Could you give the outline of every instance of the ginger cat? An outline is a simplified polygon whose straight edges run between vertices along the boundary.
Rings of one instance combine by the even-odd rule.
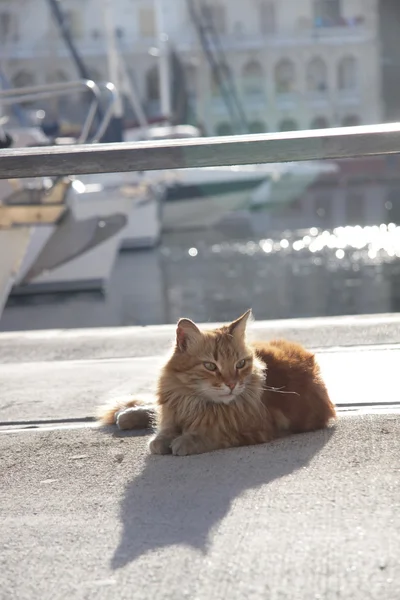
[[[315,430],[326,427],[330,419],[335,417],[335,409],[329,397],[313,355],[300,345],[283,340],[251,343],[246,342],[246,328],[251,310],[230,324],[213,330],[201,331],[190,319],[180,319],[177,326],[175,348],[159,376],[157,397],[154,404],[147,404],[140,400],[133,400],[101,409],[98,418],[104,424],[117,424],[120,429],[141,429],[156,425],[156,434],[150,443],[150,451],[154,454],[190,455],[236,446],[264,443],[285,435]]]

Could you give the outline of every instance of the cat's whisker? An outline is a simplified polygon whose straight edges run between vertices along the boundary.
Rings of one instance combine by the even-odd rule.
[[[277,388],[270,386],[260,388],[264,391],[269,391],[277,393],[289,394],[293,394],[299,396],[298,392],[286,390],[283,388],[285,387]]]

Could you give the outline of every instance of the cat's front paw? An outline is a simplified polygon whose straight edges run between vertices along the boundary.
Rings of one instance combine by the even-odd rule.
[[[171,454],[171,440],[163,436],[157,436],[150,441],[149,447],[151,454],[163,455],[167,454]]]
[[[203,446],[195,435],[185,434],[187,435],[182,435],[173,440],[171,446],[172,454],[178,456],[183,456],[197,454],[204,452],[205,450]]]

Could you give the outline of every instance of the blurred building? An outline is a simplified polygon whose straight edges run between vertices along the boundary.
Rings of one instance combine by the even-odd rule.
[[[385,112],[382,101],[379,13],[379,0],[249,0],[245,3],[241,0],[193,0],[192,4],[205,25],[212,23],[223,51],[217,57],[222,74],[231,77],[250,130],[254,132],[299,129],[343,125],[375,123],[383,119]],[[77,78],[74,65],[52,17],[47,0],[0,0],[0,48],[2,73],[16,86]],[[200,42],[199,32],[191,15],[188,0],[161,0],[162,13],[171,48],[175,50],[183,65],[192,121],[202,125],[208,133],[226,134],[232,131],[233,126],[218,82]],[[113,0],[115,34],[119,50],[126,62],[130,76],[148,114],[153,117],[160,113],[160,90],[158,73],[157,36],[159,20],[154,0]],[[60,4],[77,49],[88,66],[93,79],[107,79],[106,43],[101,0],[63,0]],[[57,101],[55,109],[73,113],[74,102]]]
[[[232,73],[251,131],[277,131],[372,123],[379,122],[382,117],[380,75],[380,44],[378,34],[377,0],[317,0],[249,1],[244,4],[242,0],[230,0],[223,2],[213,2],[209,10],[217,27],[228,65]],[[197,47],[187,50],[188,59],[193,61],[192,78],[196,84],[195,92],[199,116],[216,133],[228,133],[231,127],[220,91]]]

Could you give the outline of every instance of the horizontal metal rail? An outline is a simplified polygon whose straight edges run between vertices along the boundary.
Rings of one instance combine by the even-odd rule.
[[[249,164],[258,163],[272,163],[311,160],[334,159],[378,155],[387,155],[400,153],[400,123],[373,126],[351,127],[318,130],[208,138],[201,138],[145,142],[84,145],[70,146],[8,149],[0,151],[0,179],[46,176],[91,174],[113,172],[122,172]]]
[[[98,142],[104,134],[109,124],[116,99],[116,90],[114,85],[110,82],[104,82],[96,83],[91,80],[82,80],[65,82],[61,82],[21,88],[15,88],[4,90],[0,90],[0,105],[7,105],[18,104],[67,95],[77,92],[89,91],[93,96],[82,130],[78,143],[82,144],[87,142],[101,97],[100,89],[107,92],[109,98],[106,111],[90,143]]]
[[[77,91],[90,91],[93,95],[93,99],[91,103],[83,126],[81,135],[78,141],[82,144],[86,142],[92,126],[100,100],[100,91],[97,85],[91,80],[79,80],[68,82],[58,82],[34,86],[29,86],[22,88],[14,88],[0,91],[0,104],[5,105],[20,104],[26,102],[32,102],[43,99],[53,98],[73,93]]]
[[[16,88],[12,88],[0,91],[0,99],[2,104],[10,104],[18,102],[34,101],[38,99],[54,97],[67,93],[72,93],[76,91],[89,90],[95,95],[99,97],[99,91],[97,86],[92,80],[74,80],[76,81],[60,82]]]

